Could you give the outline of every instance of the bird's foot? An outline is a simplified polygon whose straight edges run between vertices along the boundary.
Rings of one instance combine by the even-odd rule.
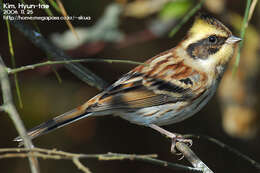
[[[183,157],[182,153],[178,153],[176,149],[176,144],[177,142],[181,142],[187,144],[190,148],[192,145],[192,141],[191,139],[187,139],[181,135],[179,134],[170,132],[154,124],[150,124],[152,125],[149,125],[149,127],[159,132],[164,135],[168,138],[170,138],[172,142],[171,147],[171,152],[174,154],[178,155],[182,155],[181,160]]]
[[[192,146],[193,142],[191,139],[187,139],[181,135],[177,134],[174,135],[177,135],[173,138],[172,139],[171,149],[171,153],[178,155],[181,155],[181,158],[178,160],[180,160],[184,157],[183,154],[178,152],[176,148],[176,144],[177,142],[181,142],[186,144],[190,147]]]

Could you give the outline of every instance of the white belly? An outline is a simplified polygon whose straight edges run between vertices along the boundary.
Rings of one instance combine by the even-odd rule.
[[[180,102],[167,104],[151,107],[143,108],[138,110],[134,112],[132,112],[116,114],[122,118],[127,120],[135,124],[143,125],[146,126],[150,124],[155,124],[159,126],[167,125],[179,122],[185,120],[199,111],[206,105],[215,92],[215,87],[214,89],[206,91],[205,93],[195,100],[190,104],[186,102]]]

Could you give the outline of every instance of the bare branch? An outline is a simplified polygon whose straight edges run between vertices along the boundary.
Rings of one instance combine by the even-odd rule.
[[[92,172],[79,161],[79,158],[76,158],[76,157],[72,159],[74,164],[76,165],[78,169],[83,171],[85,173],[90,173]]]
[[[31,70],[36,68],[39,67],[49,65],[66,64],[72,63],[87,62],[98,62],[115,63],[124,63],[137,65],[144,64],[144,63],[137,62],[129,60],[125,60],[107,59],[89,59],[89,58],[87,59],[70,60],[52,61],[46,61],[44,62],[31,65],[28,65],[13,69],[9,68],[7,70],[8,74],[13,74],[27,70]]]
[[[213,171],[208,168],[206,164],[202,162],[196,154],[185,144],[181,142],[177,142],[176,145],[176,147],[184,156],[195,168],[199,168],[203,173],[213,173]]]
[[[9,116],[12,120],[15,126],[17,131],[24,141],[25,147],[29,149],[29,150],[33,148],[33,144],[28,136],[26,132],[26,130],[20,117],[13,103],[12,99],[12,95],[9,81],[8,76],[8,72],[7,74],[6,68],[2,59],[0,55],[0,80],[3,97],[3,106],[1,107]],[[36,158],[34,157],[29,157],[30,166],[32,173],[38,173],[39,171],[38,162]]]
[[[260,170],[260,163],[257,162],[248,156],[244,154],[230,146],[216,139],[209,136],[203,135],[199,135],[187,134],[189,135],[185,135],[184,134],[185,138],[189,138],[202,139],[209,141],[224,149],[225,149],[230,152],[249,163],[257,169]]]
[[[32,156],[45,159],[64,160],[72,160],[74,164],[78,164],[76,166],[82,170],[84,169],[84,171],[89,170],[82,163],[78,162],[80,158],[81,159],[96,159],[100,161],[124,160],[138,161],[145,162],[150,164],[159,166],[164,167],[170,169],[191,172],[201,172],[201,170],[196,168],[191,167],[173,163],[157,159],[156,160],[157,155],[155,154],[140,155],[132,154],[109,153],[105,154],[85,154],[69,153],[67,152],[54,150],[38,148],[29,149],[23,148],[3,148],[1,149],[0,150],[0,159],[15,158],[25,158],[31,156]]]

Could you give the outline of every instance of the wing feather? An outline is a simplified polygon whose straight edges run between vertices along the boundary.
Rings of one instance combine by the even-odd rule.
[[[140,108],[153,106],[180,101],[191,101],[205,91],[206,79],[206,75],[203,74],[184,64],[183,60],[172,53],[169,51],[145,62],[150,65],[140,65],[133,70],[126,74],[97,97],[88,108],[91,111],[101,111],[117,109],[123,109],[134,110]]]

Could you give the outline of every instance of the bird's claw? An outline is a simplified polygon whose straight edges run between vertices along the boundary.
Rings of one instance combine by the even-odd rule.
[[[171,152],[174,154],[179,155],[181,155],[181,158],[179,160],[183,159],[184,157],[184,155],[176,150],[176,144],[177,142],[181,142],[187,144],[189,148],[190,147],[191,147],[193,143],[191,139],[185,139],[183,136],[179,135],[174,138],[172,138]]]

